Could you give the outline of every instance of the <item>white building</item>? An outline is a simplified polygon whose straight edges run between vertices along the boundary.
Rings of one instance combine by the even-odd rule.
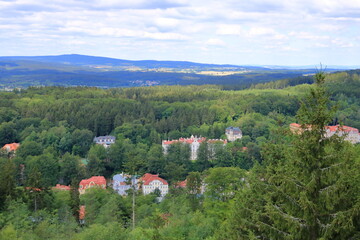
[[[120,195],[125,196],[127,195],[127,191],[133,187],[136,189],[134,190],[138,190],[138,180],[133,176],[127,175],[123,173],[121,174],[117,174],[113,176],[113,179],[112,186],[114,190],[115,191]]]
[[[243,138],[242,137],[242,132],[239,128],[235,127],[231,127],[233,126],[226,128],[225,133],[227,137],[227,139],[231,142],[235,141],[235,140]]]
[[[190,146],[190,160],[196,160],[197,158],[198,149],[199,149],[201,143],[206,142],[209,144],[209,149],[213,151],[213,145],[217,143],[221,143],[225,146],[227,144],[227,140],[217,139],[212,139],[206,140],[206,138],[204,137],[195,137],[193,135],[189,138],[181,138],[177,140],[170,140],[172,141],[167,140],[163,140],[162,143],[163,150],[164,154],[168,154],[168,149],[171,144],[180,143],[185,144],[189,144]]]
[[[157,189],[159,189],[161,193],[161,197],[163,197],[168,193],[169,189],[169,187],[167,181],[161,178],[157,175],[149,174],[151,173],[146,173],[140,180],[140,181],[142,184],[142,191],[144,195],[145,195],[149,194],[153,192]]]
[[[327,126],[325,127],[326,131],[325,137],[330,137],[334,135],[335,134],[341,137],[344,137],[344,140],[347,141],[351,142],[353,144],[359,143],[360,141],[360,137],[359,130],[356,128],[345,126],[336,125],[334,126]],[[293,133],[300,134],[304,131],[301,129],[301,125],[296,123],[292,123],[291,125],[290,123],[290,129]],[[311,126],[307,128],[307,129],[311,129]]]
[[[115,143],[116,138],[113,136],[100,136],[98,137],[94,137],[93,141],[97,144],[104,146],[106,148],[110,146],[110,145]]]
[[[358,129],[347,126],[343,126],[337,125],[335,126],[326,126],[326,137],[330,137],[336,134],[339,136],[344,136],[344,140],[351,142],[353,144],[358,143],[360,142],[360,138],[359,131]]]

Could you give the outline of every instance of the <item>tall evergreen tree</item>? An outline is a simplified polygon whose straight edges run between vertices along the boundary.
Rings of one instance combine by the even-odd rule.
[[[329,98],[324,87],[325,77],[324,73],[320,72],[315,77],[316,82],[309,95],[302,104],[297,117],[303,127],[294,137],[293,144],[288,151],[280,155],[282,161],[275,159],[268,162],[266,170],[259,173],[252,180],[247,188],[238,196],[238,200],[234,207],[234,214],[230,224],[233,234],[230,238],[239,239],[299,239],[303,240],[328,239],[360,239],[360,163],[355,161],[354,147],[342,138],[335,135],[331,137],[326,136],[326,126],[332,119],[334,111],[329,108]]]

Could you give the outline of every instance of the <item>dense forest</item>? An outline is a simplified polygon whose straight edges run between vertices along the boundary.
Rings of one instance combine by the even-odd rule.
[[[359,144],[353,145],[336,136],[324,140],[324,126],[342,124],[360,129],[360,78],[357,71],[331,74],[318,73],[315,78],[303,77],[255,85],[240,91],[228,90],[216,85],[188,86],[167,86],[103,89],[87,87],[35,87],[9,92],[0,92],[0,146],[17,141],[21,144],[15,155],[2,150],[0,160],[0,239],[360,239],[360,153]],[[113,175],[122,172],[140,175],[147,173],[159,174],[171,184],[170,193],[159,203],[156,194],[145,195],[136,191],[135,217],[135,227],[132,226],[132,198],[119,196],[110,189],[92,189],[79,197],[77,186],[81,179],[99,175],[111,179]],[[193,135],[211,138],[225,138],[225,129],[230,126],[239,127],[244,136],[211,154],[201,145],[197,161],[189,160],[189,150],[186,145],[174,144],[167,155],[162,154],[161,140],[176,139]],[[93,143],[94,136],[109,135],[116,136],[116,143],[107,149]],[[313,128],[297,136],[289,131],[289,123],[297,122]],[[79,205],[86,205],[86,224],[79,224]],[[57,191],[50,189],[58,183],[71,186],[71,191]],[[187,188],[176,188],[173,184],[187,179]],[[207,186],[204,195],[199,190],[202,183]]]
[[[83,86],[104,88],[123,87],[151,86],[156,85],[201,85],[214,84],[223,86],[227,89],[235,89],[237,90],[247,88],[253,84],[270,82],[280,79],[291,79],[295,77],[304,78],[311,82],[311,77],[301,77],[304,75],[310,75],[316,72],[315,68],[295,69],[280,68],[274,69],[265,67],[253,66],[222,65],[175,61],[133,61],[109,58],[78,55],[74,54],[72,55],[25,57],[0,57],[0,89],[26,88],[32,86]],[[214,71],[218,73],[230,71],[236,74],[222,75],[211,75],[197,74],[203,71]],[[329,69],[325,71],[333,72],[339,69]]]

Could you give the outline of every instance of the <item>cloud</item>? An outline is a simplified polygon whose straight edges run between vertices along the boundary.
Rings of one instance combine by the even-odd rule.
[[[240,25],[232,24],[221,24],[217,26],[216,34],[221,35],[241,35],[243,33],[242,29]]]
[[[225,46],[225,42],[223,40],[215,38],[210,38],[212,39],[208,39],[205,43],[206,45],[219,46]]]
[[[294,0],[290,1],[270,0],[255,0],[249,1],[227,0],[220,1],[196,0],[54,0],[22,0],[0,1],[0,43],[4,54],[16,51],[34,53],[38,51],[51,53],[70,48],[83,53],[108,54],[122,58],[122,54],[138,59],[147,58],[155,58],[195,60],[206,57],[224,62],[228,61],[245,63],[249,59],[258,58],[259,63],[265,59],[281,61],[283,56],[277,55],[279,51],[290,52],[297,50],[302,52],[304,56],[321,56],[325,59],[342,59],[338,56],[346,56],[346,60],[357,61],[356,52],[360,52],[360,48],[355,39],[360,35],[360,0],[317,0]],[[296,54],[300,62],[309,60]],[[201,49],[207,49],[208,56]],[[332,51],[324,51],[328,46]],[[250,56],[255,51],[257,56]],[[337,57],[331,57],[334,53]]]

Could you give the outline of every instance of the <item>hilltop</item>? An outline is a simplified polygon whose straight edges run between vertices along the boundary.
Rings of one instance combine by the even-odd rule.
[[[0,88],[4,89],[23,88],[31,86],[86,86],[106,88],[119,87],[147,86],[160,85],[196,85],[213,84],[222,85],[232,89],[241,89],[246,88],[254,84],[315,74],[316,68],[300,69],[289,69],[279,67],[243,66],[238,65],[197,63],[185,61],[164,61],[146,60],[138,61],[101,57],[90,56],[74,54],[69,55],[49,56],[22,56],[0,57]],[[327,72],[337,71],[338,69],[327,68]]]

